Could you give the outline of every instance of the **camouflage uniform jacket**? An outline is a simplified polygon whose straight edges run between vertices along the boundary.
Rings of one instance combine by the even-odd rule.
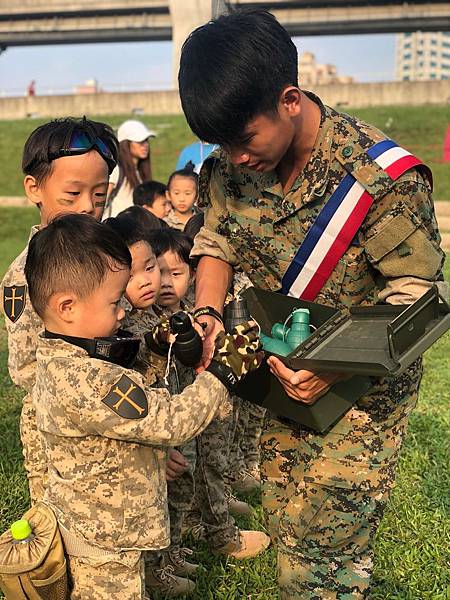
[[[33,393],[38,427],[45,439],[49,469],[49,480],[45,499],[55,510],[61,523],[72,533],[91,544],[110,550],[164,548],[170,543],[165,474],[165,447],[179,445],[197,435],[209,424],[220,404],[227,398],[228,391],[211,373],[201,373],[194,383],[178,396],[171,396],[167,390],[149,388],[139,373],[108,362],[90,358],[84,350],[59,339],[46,339],[41,336],[38,347],[36,384]]]
[[[15,384],[30,392],[35,382],[36,358],[36,350],[38,343],[38,337],[44,328],[42,321],[35,311],[31,304],[24,272],[28,249],[28,245],[11,264],[1,284],[1,295],[2,309],[6,316],[5,322],[8,335],[8,367],[11,378]],[[32,226],[29,241],[38,230],[39,226]]]
[[[394,182],[369,156],[366,150],[386,137],[382,132],[357,119],[325,106],[313,94],[307,93],[321,109],[321,124],[309,161],[288,192],[284,192],[275,172],[259,173],[233,165],[222,151],[216,151],[206,160],[201,171],[199,207],[206,209],[205,224],[195,238],[191,257],[206,255],[218,258],[245,272],[255,286],[271,290],[279,290],[283,276],[310,227],[337,186],[347,173],[351,173],[375,199],[358,232],[314,301],[342,309],[354,305],[373,304],[381,300],[394,304],[414,301],[431,286],[432,282],[442,278],[443,253],[439,246],[440,239],[428,182],[420,169],[411,169]]]

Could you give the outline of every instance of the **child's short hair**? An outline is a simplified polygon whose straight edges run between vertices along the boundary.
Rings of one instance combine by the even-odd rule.
[[[149,243],[148,237],[150,233],[144,229],[131,215],[125,214],[122,212],[116,217],[108,218],[102,224],[114,231],[126,245],[129,248],[136,243],[144,241]]]
[[[109,125],[84,118],[78,119],[69,117],[48,122],[35,129],[30,135],[24,145],[22,161],[22,169],[24,174],[33,176],[40,184],[48,177],[52,168],[52,161],[65,155],[83,154],[83,145],[88,152],[91,148],[97,150],[106,161],[110,174],[117,163],[119,150],[118,142],[113,130]],[[74,134],[78,134],[77,148],[72,148]]]
[[[198,186],[199,178],[198,174],[194,170],[194,166],[192,162],[189,162],[184,168],[173,172],[170,176],[168,180],[167,189],[169,189],[172,181],[174,177],[178,176],[190,178],[195,182],[197,190],[198,192]]]
[[[167,186],[160,182],[152,180],[154,181],[147,181],[140,184],[134,189],[133,194],[133,201],[134,205],[141,206],[147,206],[152,207],[155,200],[157,196],[165,196]]]
[[[168,227],[167,223],[153,214],[147,210],[140,206],[131,206],[120,212],[117,216],[119,217],[126,216],[132,219],[142,228],[147,232],[155,229],[159,229],[163,228]]]
[[[261,9],[244,9],[222,15],[195,30],[186,40],[182,49],[179,74],[179,89],[183,110],[190,128],[201,140],[226,146],[238,142],[250,120],[259,115],[276,111],[280,94],[286,85],[298,86],[298,66],[297,49],[288,33],[268,11]]]
[[[67,214],[55,218],[44,228],[34,235],[30,242],[25,268],[25,273],[32,305],[39,316],[43,317],[50,298],[54,294],[60,292],[76,292],[77,296],[84,299],[90,295],[102,282],[107,275],[108,271],[131,267],[131,256],[127,247],[112,230],[97,222],[94,217],[83,214]]]
[[[171,251],[178,255],[181,261],[191,266],[190,255],[193,245],[192,241],[187,235],[180,231],[172,228],[168,228],[150,232],[149,237],[149,241],[153,249],[155,256],[158,257],[166,252]]]

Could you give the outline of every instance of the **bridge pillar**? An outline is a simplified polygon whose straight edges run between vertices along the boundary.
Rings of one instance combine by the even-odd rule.
[[[178,88],[178,72],[182,45],[190,33],[195,29],[226,10],[225,0],[168,0],[172,23],[172,38],[173,48],[172,57],[173,63],[172,67],[174,88]]]

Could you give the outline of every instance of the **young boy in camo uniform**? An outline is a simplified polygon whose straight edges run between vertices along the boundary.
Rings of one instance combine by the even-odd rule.
[[[165,476],[167,447],[181,444],[202,431],[243,375],[258,366],[262,358],[256,331],[248,323],[238,327],[232,335],[217,337],[217,354],[208,370],[181,394],[172,396],[167,390],[148,387],[143,376],[128,367],[137,350],[135,338],[124,337],[119,330],[125,312],[119,304],[130,277],[131,256],[127,247],[113,231],[86,215],[65,215],[54,220],[31,239],[25,267],[25,272],[31,302],[43,321],[45,329],[39,340],[37,353],[36,382],[32,395],[38,428],[44,441],[49,471],[44,501],[55,511],[65,545],[71,583],[71,600],[97,599],[144,600],[145,593],[142,551],[167,547],[170,543]],[[167,332],[163,323],[152,330],[152,338],[158,342]]]
[[[40,224],[32,227],[29,240],[56,215],[70,212],[87,213],[101,219],[106,198],[109,176],[117,162],[118,143],[112,129],[104,124],[85,119],[66,118],[44,124],[32,132],[24,145],[22,167],[25,175],[24,186],[27,198],[40,209]],[[28,249],[28,245],[13,262],[2,280],[0,296],[8,335],[8,367],[12,381],[26,391],[20,421],[20,431],[31,501],[35,502],[43,497],[47,473],[46,461],[41,439],[36,428],[34,409],[29,396],[35,382],[37,337],[43,331],[43,324],[30,303],[24,273],[24,268]]]

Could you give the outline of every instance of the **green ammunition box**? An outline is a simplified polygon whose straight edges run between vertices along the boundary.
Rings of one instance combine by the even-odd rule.
[[[316,327],[311,336],[285,357],[275,355],[293,370],[331,371],[353,374],[350,379],[337,383],[323,396],[308,406],[290,398],[276,378],[272,376],[265,361],[257,372],[249,374],[240,385],[238,395],[251,402],[261,405],[277,415],[321,432],[325,431],[341,418],[352,405],[371,388],[373,377],[398,376],[416,359],[450,328],[450,307],[439,297],[438,288],[434,286],[412,305],[383,305],[356,307],[341,311],[330,307],[285,296],[281,294],[256,288],[249,288],[242,295],[247,302],[252,316],[259,324],[264,334],[269,335],[274,322],[283,322],[295,308],[307,308],[310,312],[311,324]]]

